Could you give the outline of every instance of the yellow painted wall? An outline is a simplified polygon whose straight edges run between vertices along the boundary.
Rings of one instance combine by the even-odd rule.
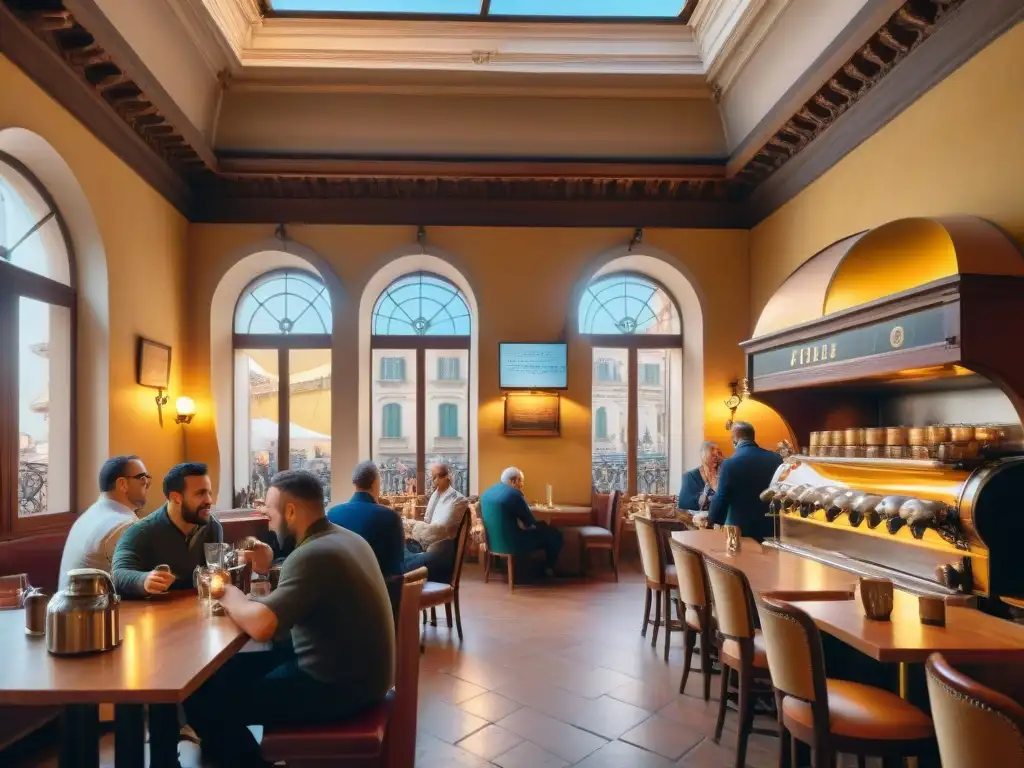
[[[559,339],[575,311],[569,306],[574,287],[599,255],[624,243],[631,233],[622,230],[586,229],[474,228],[429,228],[429,244],[456,257],[475,294],[480,310],[480,417],[479,422],[480,488],[496,482],[503,468],[516,464],[526,473],[528,486],[539,492],[550,482],[563,500],[589,499],[591,450],[590,348],[579,342],[569,345],[570,385],[562,400],[562,436],[550,439],[508,438],[502,435],[503,407],[497,380],[497,353],[499,340]],[[747,232],[714,230],[646,230],[643,242],[671,255],[683,271],[691,275],[705,304],[705,415],[707,437],[728,443],[724,428],[729,381],[743,372],[743,356],[736,344],[745,338],[749,326],[747,286]],[[209,402],[209,308],[215,288],[239,251],[272,235],[273,227],[257,225],[192,225],[189,230],[189,353],[188,388]],[[356,306],[369,279],[384,264],[387,254],[415,242],[415,229],[410,227],[289,226],[289,235],[326,258]],[[218,453],[210,417],[198,418],[190,446],[204,460],[216,464]],[[737,416],[762,421],[763,413],[755,407],[745,407]],[[778,440],[778,425],[766,430],[762,443]],[[334,435],[334,441],[357,440],[357,435]]]
[[[1024,25],[1016,26],[925,95],[781,209],[751,231],[751,323],[755,323],[764,305],[790,273],[815,253],[840,238],[902,217],[972,214],[994,221],[1024,245],[1024,198],[1021,194],[1024,162]]]
[[[185,318],[184,277],[187,222],[172,206],[7,59],[0,54],[0,128],[19,127],[35,132],[49,142],[71,168],[92,208],[106,252],[109,292],[110,402],[94,404],[109,413],[109,454],[138,453],[157,480],[183,456],[180,428],[173,423],[173,400],[180,390]],[[153,390],[139,387],[136,383],[136,337],[140,335],[172,346],[171,400],[162,428],[158,422]],[[79,499],[95,497],[98,467],[79,464]],[[157,485],[151,493],[148,508],[152,509],[164,501]],[[92,363],[79,359],[80,368]]]

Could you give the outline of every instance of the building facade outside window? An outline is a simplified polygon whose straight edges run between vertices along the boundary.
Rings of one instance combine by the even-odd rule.
[[[432,273],[416,272],[395,279],[376,300],[371,317],[371,371],[376,372],[371,384],[371,453],[381,470],[383,493],[405,493],[412,487],[429,494],[429,464],[443,460],[451,466],[454,487],[468,495],[470,474],[469,457],[469,381],[466,373],[469,369],[471,314],[465,296],[448,280]],[[401,431],[395,435],[384,413],[390,407],[401,407]],[[401,361],[402,379],[387,378],[383,360]]]
[[[615,490],[632,495],[637,493],[670,494],[669,453],[682,448],[673,444],[672,421],[682,419],[682,329],[678,307],[663,287],[647,276],[633,273],[613,273],[595,278],[583,293],[578,312],[579,332],[590,342],[593,351],[592,420],[592,483],[600,492]]]
[[[291,268],[265,273],[248,285],[236,304],[234,327],[235,372],[234,420],[235,492],[243,491],[263,499],[273,474],[286,469],[305,469],[319,476],[329,503],[331,492],[331,334],[333,317],[329,294],[322,280],[312,272]]]
[[[75,479],[75,453],[70,430],[75,417],[75,317],[77,302],[74,260],[67,229],[49,193],[31,173],[15,159],[0,153],[0,349],[7,350],[0,368],[0,486],[0,537],[12,537],[69,527],[73,519],[72,490]]]

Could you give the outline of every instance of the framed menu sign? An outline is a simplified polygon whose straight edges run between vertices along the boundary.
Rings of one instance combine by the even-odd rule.
[[[504,434],[509,436],[556,437],[560,435],[560,399],[558,393],[510,393],[505,397]]]

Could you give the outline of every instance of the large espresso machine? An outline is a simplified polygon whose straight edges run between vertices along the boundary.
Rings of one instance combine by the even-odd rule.
[[[1024,605],[1024,400],[1024,357],[1014,336],[1024,319],[1024,261],[1015,243],[991,223],[967,216],[896,221],[837,242],[808,261],[789,278],[767,304],[751,340],[744,343],[751,397],[772,407],[788,424],[797,450],[783,462],[762,498],[769,501],[776,528],[770,544],[861,575],[890,578],[898,586],[920,594],[977,597],[981,608],[1005,615]]]

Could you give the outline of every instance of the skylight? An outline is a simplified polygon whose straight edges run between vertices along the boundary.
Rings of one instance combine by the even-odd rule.
[[[271,12],[312,15],[322,13],[367,16],[406,15],[494,17],[542,19],[565,19],[678,20],[687,4],[686,0],[266,0]]]

